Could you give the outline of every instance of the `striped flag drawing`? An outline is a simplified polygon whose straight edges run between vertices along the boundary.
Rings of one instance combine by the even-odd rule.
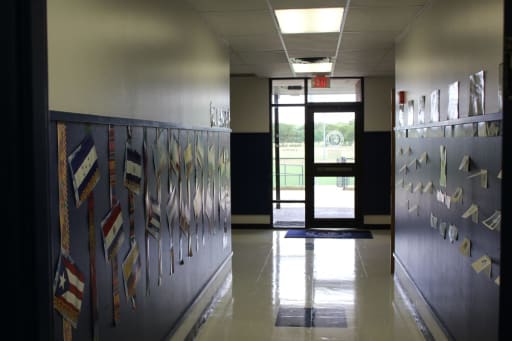
[[[152,198],[151,197],[150,213],[149,215],[150,219],[148,223],[148,227],[147,228],[151,235],[156,239],[160,238],[159,237],[160,228],[161,224],[161,216],[160,205],[158,201]]]
[[[122,233],[122,229],[123,221],[121,207],[118,200],[101,223],[104,246],[105,255],[108,261],[115,255],[116,255],[120,247],[124,241],[124,234]]]
[[[141,189],[142,169],[142,158],[140,154],[135,150],[131,148],[127,144],[126,148],[125,159],[125,163],[124,184],[130,191],[136,194],[140,194]]]
[[[84,284],[84,276],[73,261],[69,256],[61,255],[58,263],[57,270],[54,282],[54,297],[53,299],[54,307],[65,319],[69,321],[74,328],[76,329],[80,313],[83,298]]]
[[[124,282],[126,297],[131,298],[135,297],[136,293],[136,286],[138,281],[140,277],[141,267],[141,263],[138,245],[134,242],[123,264],[123,274]]]
[[[85,201],[100,179],[100,174],[97,159],[97,152],[92,137],[89,133],[81,142],[75,150],[69,155],[68,160],[71,172],[74,189],[76,203],[76,207],[78,207]]]

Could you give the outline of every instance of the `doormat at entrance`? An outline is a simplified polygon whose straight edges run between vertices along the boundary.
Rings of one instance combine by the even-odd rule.
[[[331,230],[290,230],[286,232],[285,238],[322,238],[345,239],[372,239],[373,237],[371,231],[363,230],[339,230],[335,231]]]

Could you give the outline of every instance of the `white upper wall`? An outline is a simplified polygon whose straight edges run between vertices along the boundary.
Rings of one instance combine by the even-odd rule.
[[[82,1],[76,0],[48,0],[48,53],[49,75],[49,105],[51,110],[160,121],[202,127],[210,125],[210,102],[217,107],[227,107],[229,103],[229,50],[217,38],[194,10],[183,1],[169,0]]]
[[[426,95],[426,108],[425,119],[428,123],[430,116],[430,95],[433,90],[440,89],[440,112],[441,120],[446,120],[448,103],[448,88],[451,83],[459,80],[459,109],[460,117],[468,116],[469,100],[469,75],[485,69],[485,113],[494,113],[499,111],[498,100],[498,75],[499,65],[502,61],[503,41],[503,0],[433,0],[402,40],[397,43],[395,51],[396,61],[396,91],[406,91],[406,100],[414,99],[416,103],[421,95]]]
[[[232,77],[230,81],[230,86],[231,92],[230,96],[231,100],[231,128],[234,133],[240,133],[269,132],[269,80],[266,78],[250,77]]]
[[[390,131],[392,127],[391,121],[392,115],[392,104],[391,106],[394,84],[394,77],[368,77],[364,79],[364,131]]]

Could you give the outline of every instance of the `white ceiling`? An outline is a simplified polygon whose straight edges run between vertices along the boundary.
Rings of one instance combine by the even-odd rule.
[[[231,55],[231,74],[252,74],[262,77],[294,77],[287,57],[335,57],[335,69],[331,75],[341,77],[394,75],[394,42],[399,35],[404,32],[425,6],[428,0],[188,0],[195,7],[218,35],[229,44]],[[344,7],[346,12],[342,33],[280,35],[272,9],[293,8],[335,7]]]

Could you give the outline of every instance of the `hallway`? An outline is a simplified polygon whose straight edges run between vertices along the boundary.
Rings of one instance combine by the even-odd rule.
[[[354,340],[367,341],[405,340],[410,341],[424,339],[408,309],[407,305],[389,273],[389,260],[390,238],[389,231],[373,230],[373,239],[295,239],[285,238],[286,231],[256,230],[232,230],[233,246],[232,275],[229,275],[206,321],[199,330],[197,340]]]

